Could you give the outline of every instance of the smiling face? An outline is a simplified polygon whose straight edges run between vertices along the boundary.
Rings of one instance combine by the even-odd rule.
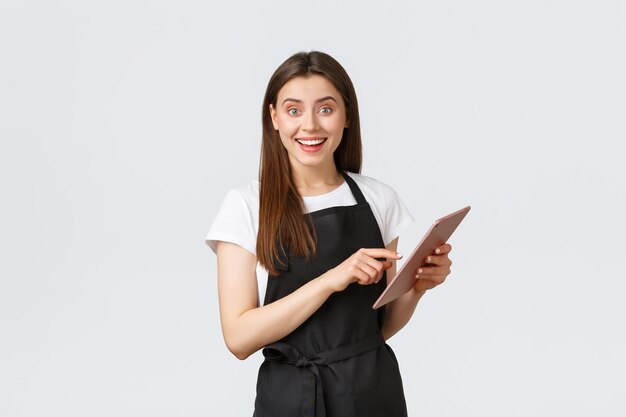
[[[316,167],[323,169],[335,169],[333,154],[341,142],[344,129],[349,126],[346,117],[346,108],[340,93],[328,79],[320,75],[314,74],[306,76],[297,76],[286,83],[278,92],[276,103],[276,108],[270,103],[270,112],[274,129],[278,130],[283,145],[287,151],[291,165],[297,170]]]

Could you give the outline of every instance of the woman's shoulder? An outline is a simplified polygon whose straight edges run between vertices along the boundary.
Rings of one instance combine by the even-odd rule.
[[[369,192],[370,193],[388,195],[395,195],[395,190],[391,186],[384,182],[380,180],[373,177],[364,175],[359,173],[347,172],[350,177],[355,180],[357,184],[363,191],[365,193]]]
[[[245,204],[250,208],[259,207],[259,180],[251,180],[248,184],[234,188],[230,189],[227,193],[225,199],[228,200],[237,200]]]
[[[255,248],[258,211],[258,181],[252,181],[246,185],[228,190],[225,195],[212,223],[205,239],[207,245],[215,252],[217,248],[217,241],[226,241],[235,243],[254,254]]]

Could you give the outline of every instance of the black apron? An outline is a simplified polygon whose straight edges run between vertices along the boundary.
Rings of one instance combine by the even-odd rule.
[[[401,377],[397,360],[390,346],[386,344],[381,332],[384,320],[385,306],[375,310],[371,307],[386,286],[386,275],[377,284],[363,285],[352,283],[344,291],[333,293],[319,309],[290,334],[263,349],[264,361],[259,369],[254,417],[406,417],[407,413]],[[378,225],[369,205],[354,180],[342,172],[357,202],[355,206],[336,206],[310,213],[317,240],[318,256],[307,262],[304,258],[292,256],[287,249],[286,265],[275,264],[283,273],[279,276],[268,276],[264,305],[268,304],[289,294],[308,282],[340,264],[360,248],[383,248],[384,244]]]

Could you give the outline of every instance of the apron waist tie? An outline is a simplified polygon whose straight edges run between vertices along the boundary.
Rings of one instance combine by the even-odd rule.
[[[302,417],[325,417],[326,413],[323,392],[322,381],[318,366],[327,365],[359,355],[377,348],[386,342],[380,332],[374,335],[348,345],[340,346],[336,348],[317,353],[311,357],[305,357],[292,345],[282,342],[272,343],[265,347],[262,352],[266,360],[289,364],[309,370],[311,372],[302,372],[303,378]]]

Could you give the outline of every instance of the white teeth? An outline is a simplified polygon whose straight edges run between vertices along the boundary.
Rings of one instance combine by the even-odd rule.
[[[311,140],[307,140],[295,139],[300,143],[306,145],[312,146],[320,144],[326,140],[327,139]]]

